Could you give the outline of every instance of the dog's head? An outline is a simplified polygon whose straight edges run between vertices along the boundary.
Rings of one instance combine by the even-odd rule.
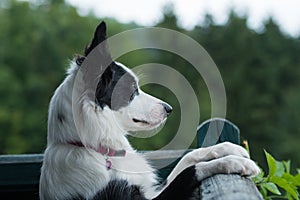
[[[100,77],[96,88],[95,97],[95,104],[102,110],[99,112],[105,112],[108,110],[113,113],[113,118],[123,130],[128,131],[141,131],[154,129],[164,122],[172,110],[171,106],[164,102],[150,95],[145,93],[139,88],[138,79],[132,71],[122,64],[111,60],[110,59],[110,55],[107,48],[102,49],[102,57],[108,58],[109,62],[99,76]],[[91,43],[85,51],[85,56],[88,56],[97,46],[106,41],[106,26],[103,21],[96,29]]]

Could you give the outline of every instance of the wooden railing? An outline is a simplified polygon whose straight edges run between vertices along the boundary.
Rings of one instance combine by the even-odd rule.
[[[43,159],[43,154],[30,154],[28,155],[4,155],[0,156],[0,199],[38,199],[38,189],[40,170]],[[238,175],[227,175],[219,174],[203,180],[199,189],[195,194],[195,198],[206,200],[210,199],[223,200],[260,200],[262,197],[251,179],[245,178]],[[227,121],[220,119],[215,119],[206,122],[199,126],[198,133],[198,146],[207,146],[217,143],[213,138],[216,138],[218,142],[229,141],[236,143],[239,139],[239,131],[236,126]],[[159,168],[159,174],[162,179],[166,178],[178,161],[187,151],[185,150],[167,150],[165,151],[149,151],[143,152],[147,158],[151,163],[155,167]],[[207,137],[210,131],[219,132],[216,137]]]

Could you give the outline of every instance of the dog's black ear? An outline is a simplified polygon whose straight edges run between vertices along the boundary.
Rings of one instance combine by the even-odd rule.
[[[108,67],[104,72],[101,77],[97,85],[96,92],[96,99],[95,99],[97,104],[101,106],[102,109],[105,105],[111,106],[111,94],[108,94],[108,90],[111,85],[112,78],[113,74],[113,72],[111,69],[111,67]]]
[[[101,43],[106,40],[106,24],[103,20],[97,27],[95,31],[94,36],[91,43],[85,50],[85,56],[87,56],[95,47]]]

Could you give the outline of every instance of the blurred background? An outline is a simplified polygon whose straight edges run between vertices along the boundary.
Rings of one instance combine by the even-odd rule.
[[[42,153],[46,146],[48,104],[55,89],[63,79],[70,60],[77,54],[82,53],[92,36],[94,29],[101,19],[108,23],[108,36],[137,27],[155,26],[173,29],[188,35],[199,42],[209,53],[219,68],[225,85],[227,96],[227,118],[240,127],[242,138],[249,141],[252,157],[262,165],[266,162],[263,155],[264,148],[279,160],[292,160],[293,169],[300,166],[300,39],[299,34],[300,18],[295,18],[292,11],[296,6],[283,7],[282,17],[276,15],[276,5],[263,5],[271,10],[265,10],[255,4],[245,9],[234,4],[228,4],[229,1],[208,5],[201,1],[196,5],[192,5],[194,1],[162,1],[153,1],[153,5],[130,4],[118,5],[118,1],[112,1],[114,5],[105,1],[91,1],[37,0],[31,1],[1,0],[0,5],[0,154]],[[200,103],[201,117],[199,124],[210,117],[210,98],[204,81],[183,58],[168,52],[156,50],[137,50],[123,56],[118,60],[129,66],[133,67],[141,64],[153,62],[165,64],[174,68],[187,77],[197,94]],[[160,133],[148,139],[130,137],[135,148],[142,150],[156,150],[168,143],[177,131],[180,120],[180,106],[174,94],[167,88],[153,84],[143,87],[144,90],[170,103],[174,110],[167,123]],[[290,24],[294,19],[299,24]],[[196,148],[194,142],[191,148]],[[202,6],[203,10],[196,10]],[[293,18],[283,18],[288,16]]]

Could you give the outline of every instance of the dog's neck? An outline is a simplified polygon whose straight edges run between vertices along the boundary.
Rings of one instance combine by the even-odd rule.
[[[83,143],[79,142],[68,142],[68,144],[70,144],[80,148],[84,148],[91,149],[101,154],[105,157],[106,162],[106,166],[107,170],[110,170],[112,166],[112,162],[110,161],[109,157],[125,157],[126,155],[126,150],[115,150],[111,148],[102,146],[100,145],[96,148],[85,146]]]
[[[78,147],[83,147],[87,148],[92,149],[97,152],[105,156],[114,157],[124,157],[126,154],[126,150],[117,150],[107,147],[100,145],[96,148],[86,146],[82,143],[77,141],[78,142],[69,142],[67,143]]]

